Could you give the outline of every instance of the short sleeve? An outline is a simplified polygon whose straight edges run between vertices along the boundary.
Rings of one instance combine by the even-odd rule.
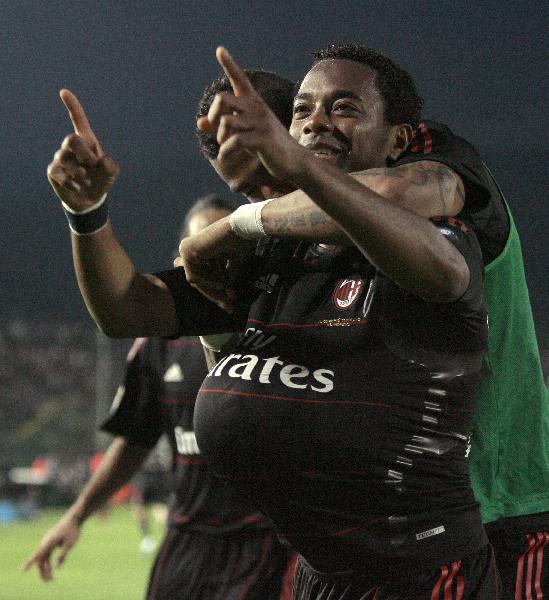
[[[432,121],[425,120],[418,126],[408,147],[391,166],[396,167],[415,162],[426,160],[436,161],[445,164],[459,175],[464,183],[465,193],[465,201],[468,211],[473,212],[485,208],[490,199],[490,191],[486,184],[485,170],[480,156],[476,149],[468,142],[455,134],[445,125]]]
[[[128,355],[124,380],[119,387],[112,404],[109,416],[101,426],[102,430],[111,434],[126,437],[136,444],[148,448],[154,446],[163,432],[160,406],[161,380],[154,359],[154,354],[161,351],[156,341],[138,338],[134,343]]]
[[[484,269],[481,250],[475,233],[465,222],[453,217],[440,217],[431,219],[442,235],[457,248],[466,261],[469,271],[469,284],[463,295],[456,301],[449,303],[439,303],[436,311],[451,329],[457,346],[466,347],[472,345],[484,350],[487,344],[487,314],[483,299]]]

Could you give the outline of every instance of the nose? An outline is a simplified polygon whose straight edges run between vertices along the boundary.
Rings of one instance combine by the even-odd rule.
[[[326,131],[331,131],[333,127],[331,122],[329,116],[322,106],[316,106],[310,113],[304,124],[303,129],[303,133],[318,133]]]

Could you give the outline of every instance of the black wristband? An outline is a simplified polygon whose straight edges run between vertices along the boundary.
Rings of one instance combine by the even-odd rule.
[[[86,235],[94,233],[103,227],[108,222],[108,206],[106,194],[94,207],[83,212],[78,213],[73,211],[63,202],[62,206],[68,221],[71,231],[77,235]]]

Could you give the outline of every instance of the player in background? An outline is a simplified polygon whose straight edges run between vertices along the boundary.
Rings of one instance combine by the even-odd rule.
[[[117,393],[109,416],[101,428],[115,436],[100,466],[77,499],[57,524],[45,535],[38,548],[24,566],[25,570],[35,563],[43,580],[51,580],[53,552],[60,548],[54,564],[59,567],[79,538],[82,527],[88,518],[140,469],[161,435],[166,433],[172,450],[173,496],[168,515],[168,527],[166,537],[158,553],[150,578],[147,596],[149,600],[253,599],[258,600],[289,598],[289,583],[285,579],[289,556],[288,550],[279,544],[270,521],[236,496],[232,488],[214,477],[200,454],[193,431],[194,398],[207,370],[201,343],[197,338],[182,338],[175,340],[141,338],[136,341],[129,353],[125,379]],[[216,196],[206,196],[195,203],[185,219],[182,235],[192,235],[233,211],[235,205]]]

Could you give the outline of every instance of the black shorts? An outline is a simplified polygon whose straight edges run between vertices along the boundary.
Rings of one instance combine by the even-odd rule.
[[[500,584],[493,553],[489,544],[478,551],[460,560],[448,565],[442,565],[434,571],[397,580],[392,577],[384,581],[378,579],[372,580],[366,575],[353,572],[328,574],[316,572],[300,557],[294,581],[294,600],[501,600]]]
[[[540,600],[544,598],[549,598],[549,547],[549,512],[524,516],[500,519],[485,526],[490,542],[494,548],[498,568],[502,581],[503,599],[508,600]]]
[[[147,593],[147,600],[279,600],[283,581],[290,555],[289,551],[277,541],[275,534],[269,530],[255,530],[249,529],[221,534],[215,534],[183,528],[171,527],[168,531],[154,564]]]

